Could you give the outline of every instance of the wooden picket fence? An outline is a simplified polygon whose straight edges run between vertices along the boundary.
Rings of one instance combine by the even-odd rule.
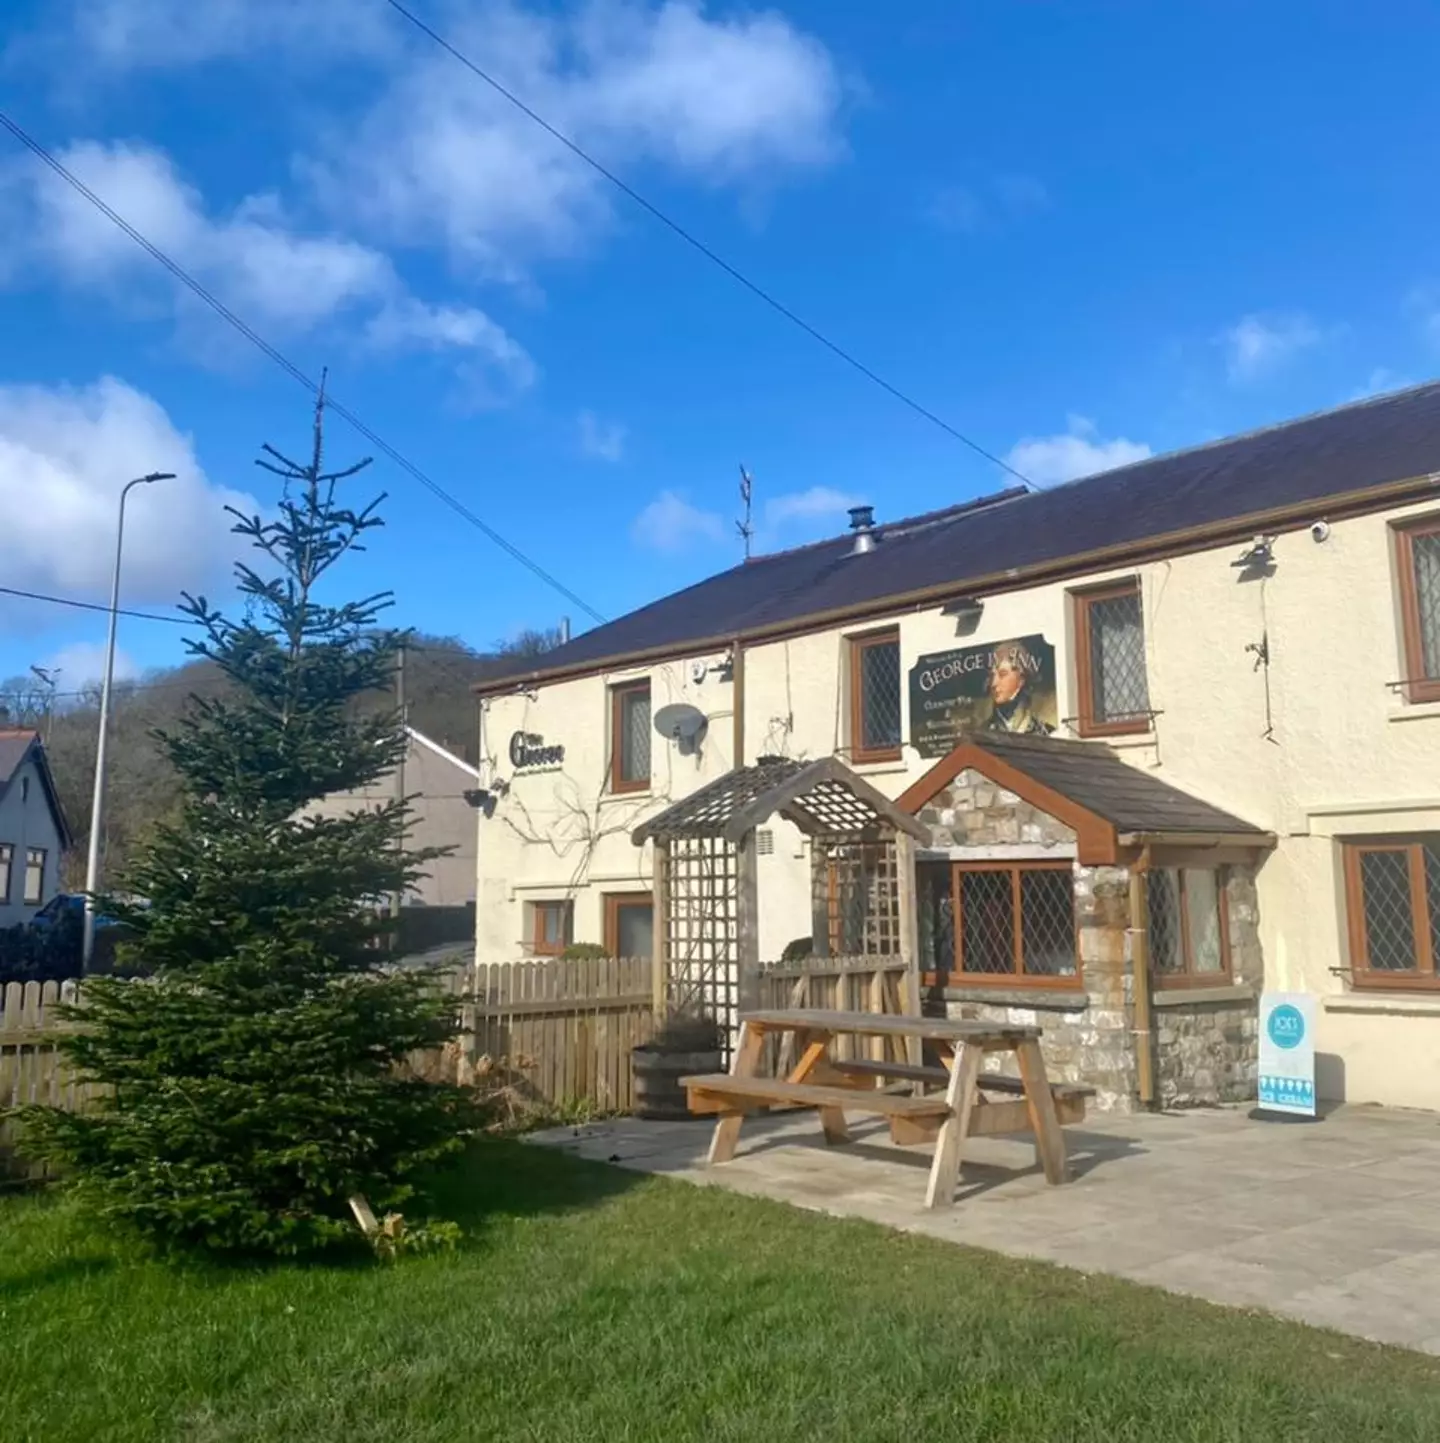
[[[556,1106],[581,1106],[604,1112],[627,1112],[633,1103],[631,1051],[653,1034],[652,970],[649,959],[549,959],[481,965],[466,970],[462,1007],[465,1028],[464,1042],[470,1067],[498,1067],[530,1100]]]
[[[447,983],[460,1002],[465,1032],[446,1060],[432,1055],[424,1071],[484,1086],[502,1079],[528,1103],[605,1112],[629,1112],[633,1102],[631,1050],[651,1037],[655,1027],[651,961],[646,959],[546,959],[456,967]],[[75,1001],[75,983],[8,983],[0,992],[0,1112],[31,1102],[82,1108],[90,1091],[67,1077],[55,1043],[64,1024],[56,1013],[56,1003]],[[760,1000],[764,1008],[804,1006],[855,1011],[904,1012],[918,1009],[913,976],[896,957],[807,958],[762,966]],[[16,1123],[0,1119],[0,1181],[41,1177],[44,1169],[23,1164],[14,1154]],[[847,1038],[839,1046],[846,1055],[860,1047],[876,1048]]]
[[[84,1106],[90,1089],[73,1081],[64,1068],[55,1041],[65,1025],[56,1013],[56,1003],[76,1001],[76,983],[7,983],[0,991],[0,1115],[11,1108],[38,1103],[77,1109]],[[14,1147],[18,1126],[14,1120],[0,1118],[0,1182],[27,1181],[46,1176],[46,1169],[40,1164],[27,1164],[15,1156]]]

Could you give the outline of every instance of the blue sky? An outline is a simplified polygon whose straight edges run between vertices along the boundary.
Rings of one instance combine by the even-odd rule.
[[[680,3],[508,4],[412,0],[420,14],[709,245],[915,399],[1043,484],[1433,376],[1440,344],[1432,76],[1440,11],[1419,3],[1189,6],[797,3],[762,9]],[[332,391],[393,444],[605,615],[615,615],[736,561],[737,464],[754,473],[761,544],[789,545],[842,527],[845,505],[868,500],[882,521],[997,488],[1004,475],[827,354],[610,188],[376,0],[10,0],[0,32],[3,109],[307,372],[330,366]],[[134,497],[124,601],[163,610],[183,585],[222,594],[233,549],[222,505],[266,503],[274,492],[251,461],[262,441],[301,449],[309,423],[305,393],[178,289],[154,263],[0,133],[0,517],[0,584],[103,601],[119,485],[154,467],[181,475]],[[387,526],[348,574],[353,589],[394,588],[399,621],[484,645],[524,627],[585,618],[388,462],[376,461],[366,491],[385,489]],[[105,618],[0,597],[0,675],[59,663],[62,688],[93,675]],[[124,665],[139,669],[180,659],[180,628],[122,620]],[[346,461],[367,448],[334,419],[331,454]]]

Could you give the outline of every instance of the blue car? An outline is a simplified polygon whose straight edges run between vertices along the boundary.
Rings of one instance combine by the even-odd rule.
[[[83,925],[85,898],[81,893],[59,893],[41,908],[30,921],[29,926],[37,931],[49,931],[64,924],[68,919],[73,917],[75,926]],[[98,913],[94,922],[97,931],[122,925],[117,919]]]

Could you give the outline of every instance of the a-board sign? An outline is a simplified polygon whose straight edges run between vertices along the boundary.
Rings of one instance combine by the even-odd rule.
[[[909,673],[910,742],[923,757],[940,757],[950,751],[965,732],[991,730],[1024,735],[1050,735],[1058,725],[1054,649],[1043,635],[1036,634],[921,656]]]
[[[1260,1030],[1258,1104],[1265,1110],[1313,1116],[1315,1112],[1315,1071],[1314,1028],[1316,1008],[1314,995],[1298,993],[1264,993],[1260,1002]]]

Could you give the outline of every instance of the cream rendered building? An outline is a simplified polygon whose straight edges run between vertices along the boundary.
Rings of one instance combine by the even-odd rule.
[[[1261,986],[1316,995],[1319,1096],[1440,1109],[1440,386],[1424,387],[1029,495],[1015,492],[870,530],[746,564],[582,636],[483,691],[477,902],[480,959],[522,958],[584,939],[627,952],[647,947],[651,858],[629,838],[638,822],[742,762],[836,755],[933,829],[919,856],[922,951],[931,1005],[1002,1010],[1039,1018],[1058,1074],[1102,1083],[1102,1105],[1240,1100],[1255,1093],[1256,997]],[[811,933],[808,864],[801,836],[779,821],[759,841],[761,956]],[[1123,900],[1127,869],[1147,866],[1151,1004],[1138,1016]],[[1008,719],[1031,733],[1003,756],[974,752],[958,774],[945,757]],[[1147,778],[1146,805],[1177,827],[1117,822],[1132,773]],[[660,736],[653,718],[678,704],[680,725],[706,724],[694,745]],[[1154,1077],[1139,1079],[1134,1036],[1147,1027],[1155,1040]]]

